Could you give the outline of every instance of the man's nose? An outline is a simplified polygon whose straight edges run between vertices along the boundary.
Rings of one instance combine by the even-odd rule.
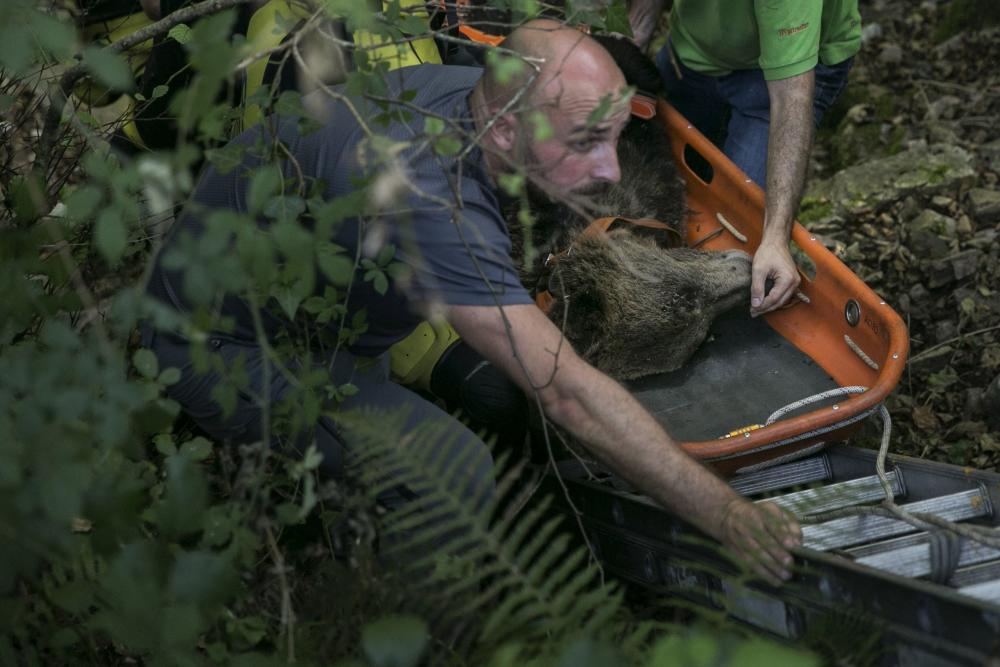
[[[592,178],[605,181],[612,183],[618,183],[621,177],[621,173],[616,149],[614,145],[610,143],[603,143],[600,150],[594,155],[595,161],[594,167],[591,171]]]

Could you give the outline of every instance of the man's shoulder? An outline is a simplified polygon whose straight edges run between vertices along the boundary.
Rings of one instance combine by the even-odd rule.
[[[482,68],[466,66],[435,64],[421,64],[395,70],[396,77],[389,77],[395,79],[397,84],[423,92],[427,86],[439,90],[448,90],[471,89],[482,75]]]

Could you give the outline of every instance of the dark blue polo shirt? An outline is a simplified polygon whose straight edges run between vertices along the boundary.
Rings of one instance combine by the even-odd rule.
[[[495,187],[487,176],[479,149],[472,150],[461,160],[439,156],[422,140],[425,116],[415,113],[384,128],[373,121],[386,110],[385,104],[348,95],[357,110],[375,132],[394,140],[414,143],[400,154],[400,163],[410,184],[397,207],[374,215],[348,219],[338,226],[331,241],[345,248],[352,259],[360,246],[363,254],[389,242],[396,246],[395,259],[409,267],[409,279],[392,282],[384,295],[379,295],[371,282],[362,280],[364,269],[358,269],[346,300],[351,314],[364,307],[369,328],[350,348],[353,353],[372,357],[406,336],[424,318],[430,304],[489,306],[533,303],[510,257],[511,244]],[[276,137],[295,158],[284,165],[286,177],[298,174],[325,182],[328,200],[357,190],[357,177],[365,173],[364,131],[346,105],[318,91],[306,102],[320,106],[321,130],[300,136],[297,118],[282,118],[256,126],[233,140],[252,146],[266,132],[268,142]],[[260,161],[247,156],[242,167],[223,174],[209,166],[202,175],[192,199],[175,226],[156,265],[147,292],[181,310],[190,309],[181,272],[165,268],[161,260],[182,234],[200,235],[204,230],[203,220],[212,209],[226,208],[246,213],[249,184],[246,172]],[[482,71],[478,68],[420,65],[388,73],[386,99],[409,98],[406,106],[460,121],[472,131],[468,97]],[[231,294],[222,301],[221,314],[234,320],[233,337],[255,339],[253,323],[247,303]],[[263,312],[265,329],[271,337],[291,325],[272,304]],[[322,294],[327,281],[318,273],[315,293]],[[326,326],[337,329],[339,318]]]

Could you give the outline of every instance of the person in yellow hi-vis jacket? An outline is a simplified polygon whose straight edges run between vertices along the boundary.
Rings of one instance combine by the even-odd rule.
[[[144,42],[124,53],[138,82],[138,95],[128,96],[122,112],[123,120],[120,135],[128,144],[143,149],[171,148],[177,140],[177,130],[169,109],[170,99],[189,82],[193,74],[182,44],[167,34]],[[323,36],[327,31],[364,49],[368,66],[382,64],[392,69],[427,63],[441,64],[442,60],[436,43],[430,36],[395,44],[383,36],[364,31],[348,34],[342,24],[329,20],[323,31],[313,31],[302,48],[314,47],[323,50],[321,56],[328,60],[340,60],[343,67],[333,69],[321,83],[339,84],[350,65],[350,57]],[[81,10],[80,21],[84,38],[95,43],[112,43],[177,10],[193,4],[192,0],[78,0]],[[278,51],[273,56],[253,61],[233,83],[231,102],[243,107],[233,131],[234,135],[258,122],[263,116],[255,93],[267,86],[275,95],[286,90],[297,90],[304,93],[315,88],[321,82],[298,75],[296,60]],[[232,33],[245,35],[254,52],[262,53],[284,44],[295,35],[311,14],[305,5],[294,0],[257,0],[237,8]],[[85,80],[76,90],[77,97],[93,106],[103,106],[119,101],[119,96]],[[426,16],[423,0],[400,0],[400,7]]]

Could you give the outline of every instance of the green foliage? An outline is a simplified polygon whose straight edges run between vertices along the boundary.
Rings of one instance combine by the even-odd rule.
[[[381,295],[407,276],[393,244],[366,244],[356,257],[331,241],[344,219],[371,214],[374,184],[359,178],[352,193],[327,198],[324,185],[300,178],[276,142],[221,144],[238,130],[244,111],[229,96],[245,74],[236,67],[262,54],[232,31],[237,13],[231,9],[175,26],[167,34],[188,53],[191,80],[172,79],[146,92],[176,119],[176,146],[132,156],[110,148],[108,117],[121,111],[83,107],[114,96],[82,95],[57,121],[57,135],[43,138],[30,110],[49,107],[46,90],[78,62],[95,88],[134,90],[143,49],[117,55],[58,12],[47,13],[26,0],[0,2],[0,66],[12,83],[0,96],[0,110],[28,121],[10,132],[18,158],[0,171],[5,214],[0,220],[0,578],[0,664],[266,665],[291,662],[405,666],[446,659],[458,664],[549,665],[657,664],[650,625],[632,628],[617,588],[598,582],[598,571],[542,501],[530,500],[527,464],[513,464],[495,481],[500,505],[464,494],[456,486],[462,466],[486,468],[486,461],[446,456],[431,445],[440,434],[428,423],[402,437],[402,415],[335,415],[366,442],[351,454],[352,485],[317,478],[323,455],[307,441],[299,454],[284,456],[263,445],[273,436],[296,437],[358,389],[352,382],[332,382],[318,355],[355,342],[368,326],[365,309],[348,308],[348,287],[361,281]],[[168,393],[192,373],[209,373],[222,413],[260,398],[249,384],[251,362],[289,380],[288,396],[268,408],[261,441],[237,449],[197,434]],[[140,285],[164,232],[160,219],[186,200],[202,160],[222,173],[239,174],[249,184],[244,208],[200,212],[204,230],[179,229],[162,265],[182,275],[181,292],[197,309],[185,316],[141,295]],[[232,326],[216,316],[222,295],[240,295],[260,318],[267,311],[292,319],[298,336],[263,341],[261,359],[215,352],[208,334]],[[395,1],[376,15],[365,2],[327,0],[321,7],[353,31],[365,29],[396,42],[427,31],[424,22]],[[138,320],[193,341],[189,368],[168,367],[135,340]],[[261,89],[251,101],[294,120],[304,137],[317,126],[298,92]],[[442,119],[426,118],[414,139],[445,157],[460,153],[465,137]],[[386,72],[358,50],[346,91],[383,95]],[[381,136],[372,118],[374,173],[391,164],[407,143]],[[375,498],[405,483],[418,499],[386,513]],[[624,30],[621,1],[604,17],[588,14],[607,30]],[[505,59],[500,69],[512,80],[526,71],[520,59]],[[540,3],[522,0],[506,4],[524,16],[538,14]],[[514,173],[500,183],[513,194],[522,194],[526,177]],[[690,653],[705,642],[695,637],[669,646]],[[552,133],[548,122],[534,118],[537,139]]]

